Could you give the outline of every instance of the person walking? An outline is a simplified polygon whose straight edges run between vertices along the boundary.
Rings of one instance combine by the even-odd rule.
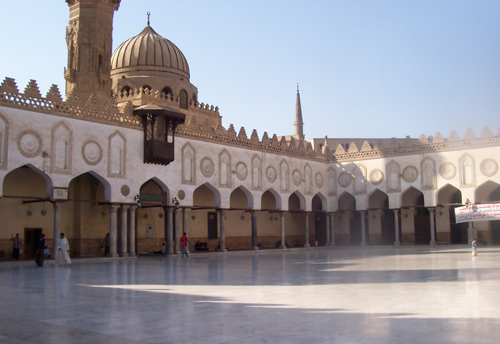
[[[64,233],[61,233],[58,242],[58,255],[59,267],[61,267],[63,263],[66,267],[69,264],[71,264],[71,260],[69,255],[69,251],[70,249],[69,244],[67,240],[64,236]]]
[[[183,247],[182,252],[182,256],[183,258],[185,254],[187,258],[188,256],[189,258],[188,251],[187,253],[189,239],[184,231],[182,238],[181,236],[181,242]]]
[[[110,235],[111,234],[107,233],[101,245],[101,248],[104,248],[104,256],[108,256],[110,251],[109,252],[110,244]]]
[[[35,262],[38,267],[43,267],[44,263],[44,259],[45,255],[44,256],[45,244],[45,234],[41,234],[41,236],[38,241],[37,244],[36,257]]]
[[[13,242],[13,257],[16,261],[19,260],[20,254],[20,249],[23,248],[23,244],[21,239],[20,238],[18,232],[15,237],[12,235],[11,239]]]

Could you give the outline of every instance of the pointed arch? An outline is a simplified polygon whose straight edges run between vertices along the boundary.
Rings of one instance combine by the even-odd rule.
[[[194,190],[193,195],[193,205],[196,206],[220,208],[221,204],[221,196],[219,191],[214,186],[207,182],[201,185]]]
[[[161,180],[156,177],[153,177],[143,183],[139,189],[139,193],[141,201],[145,203],[150,202],[160,203],[164,204],[168,204],[170,199],[170,193],[168,188]]]
[[[366,176],[367,170],[365,166],[361,164],[359,164],[353,168],[352,174],[354,178],[354,194],[357,195],[362,195],[366,194],[367,190]]]
[[[252,188],[255,190],[260,190],[262,186],[262,162],[260,158],[256,155],[254,155],[252,159],[252,169],[251,173],[252,179]]]
[[[281,197],[278,192],[277,192],[272,188],[270,188],[263,193],[261,197],[261,209],[265,209],[280,210],[282,209],[281,204]]]
[[[7,170],[8,152],[8,145],[9,123],[7,119],[0,113],[0,170]]]
[[[325,196],[320,192],[317,192],[312,199],[311,209],[314,211],[327,211],[327,200]]]
[[[388,193],[395,192],[401,192],[401,175],[400,166],[396,161],[392,160],[386,165],[387,187],[387,191]]]
[[[475,166],[475,161],[473,157],[465,152],[459,159],[460,183],[460,187],[476,187]]]
[[[437,186],[436,167],[436,162],[431,158],[427,157],[421,161],[421,181],[423,190],[436,190]]]
[[[336,170],[331,167],[330,167],[327,172],[328,178],[328,195],[331,196],[336,196],[337,192],[337,183]]]
[[[51,173],[67,174],[71,174],[73,143],[73,137],[72,132],[68,125],[64,122],[60,122],[53,127],[51,134],[51,152],[50,156],[51,162]]]
[[[194,185],[196,182],[196,152],[189,142],[183,146],[181,150],[182,158],[182,184],[189,184]]]
[[[108,177],[121,178],[126,178],[126,158],[127,154],[126,147],[126,138],[118,131],[116,131],[108,137]]]
[[[447,184],[440,188],[436,193],[436,204],[452,204],[450,203],[457,204],[462,203],[462,194],[460,190],[454,186],[448,183]]]
[[[312,194],[313,190],[313,186],[312,169],[309,164],[307,162],[304,168],[305,188],[305,193],[308,194]]]
[[[244,186],[240,186],[233,190],[233,191],[230,196],[230,208],[245,208],[252,209],[253,207],[253,196],[248,189],[247,190]]]
[[[377,188],[368,195],[368,208],[373,209],[384,209],[389,208],[389,202],[388,195],[384,192]]]
[[[219,186],[222,187],[230,187],[231,185],[231,157],[227,150],[223,149],[221,153],[219,155]]]
[[[109,182],[97,172],[91,170],[86,172],[85,172],[78,175],[72,178],[69,184],[71,187],[71,183],[78,178],[87,174],[91,176],[101,183],[103,188],[103,201],[110,202],[111,202],[111,186]]]
[[[2,181],[0,193],[3,196],[7,195],[5,194],[6,189],[9,194],[14,195],[15,191],[13,189],[11,193],[11,187],[15,189],[18,182],[12,181],[11,182],[10,178],[15,176],[19,171],[24,175],[20,178],[24,181],[21,183],[26,184],[26,180],[31,181],[32,178],[29,177],[29,172],[22,170],[24,169],[28,169],[33,172],[38,176],[42,178],[44,184],[39,191],[32,190],[34,189],[29,187],[29,192],[37,192],[36,197],[48,198],[52,198],[53,183],[51,178],[45,173],[31,164],[27,164],[14,169],[5,175]],[[6,185],[10,185],[7,188]]]
[[[301,210],[302,211],[306,210],[305,197],[298,191],[296,191],[290,195],[288,199],[288,202],[289,210],[293,211],[297,211]]]
[[[289,190],[289,168],[288,164],[285,159],[283,159],[280,164],[280,187],[282,192],[285,192]]]

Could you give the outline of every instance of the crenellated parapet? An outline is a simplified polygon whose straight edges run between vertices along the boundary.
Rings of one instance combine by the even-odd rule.
[[[245,127],[237,131],[232,123],[226,129],[222,124],[222,120],[218,108],[191,100],[188,104],[185,123],[176,127],[176,135],[188,138],[288,156],[302,159],[326,162],[345,162],[415,154],[421,154],[445,151],[459,150],[500,145],[500,131],[495,135],[487,126],[478,138],[470,128],[462,138],[453,130],[446,139],[439,132],[432,136],[421,135],[419,139],[383,139],[346,141],[351,139],[330,139],[326,137],[322,143],[310,142],[294,138],[279,137],[275,134],[270,137],[265,131],[261,139],[254,128],[249,137]],[[6,77],[0,86],[0,105],[66,117],[142,130],[142,125],[139,118],[132,114],[138,103],[161,105],[182,110],[179,98],[163,93],[153,92],[147,89],[138,89],[120,95],[105,102],[100,98],[92,93],[88,99],[82,99],[76,94],[71,93],[64,101],[57,86],[52,85],[44,98],[41,94],[36,81],[31,80],[21,94],[14,79]],[[331,147],[331,142],[342,141]]]

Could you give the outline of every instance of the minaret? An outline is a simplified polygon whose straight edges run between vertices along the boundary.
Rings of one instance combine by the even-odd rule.
[[[301,106],[299,88],[298,83],[297,85],[297,90],[296,105],[295,120],[294,124],[295,128],[295,133],[294,137],[297,139],[302,140],[304,139],[303,128],[303,123]]]
[[[114,11],[118,9],[121,0],[66,0],[69,7],[70,16],[66,34],[68,53],[68,65],[65,69],[66,89],[66,98],[73,92],[85,101],[94,92],[100,99],[107,100],[111,98],[110,64],[112,49],[112,32]]]

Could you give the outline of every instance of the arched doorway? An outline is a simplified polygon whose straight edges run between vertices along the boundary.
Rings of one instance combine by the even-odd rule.
[[[369,235],[367,235],[368,242],[377,244],[392,245],[395,241],[395,231],[394,212],[389,209],[389,200],[387,194],[377,189],[369,196],[368,202],[369,206],[368,216],[369,222],[368,229],[369,227]]]
[[[305,207],[305,202],[304,198],[300,193],[296,191],[289,196],[288,201],[288,206],[289,212],[287,218],[286,225],[287,231],[285,241],[285,245],[288,246],[297,242],[300,245],[306,244],[309,242],[310,238],[306,241],[305,235],[306,217],[310,220],[304,213]]]
[[[201,241],[206,242],[209,249],[213,250],[217,249],[217,245],[219,241],[219,223],[218,214],[216,210],[221,204],[220,199],[220,195],[216,188],[208,183],[206,183],[196,188],[193,194],[193,215],[191,216],[192,222],[190,228],[190,238],[191,242]]]
[[[70,205],[73,215],[73,220],[71,225],[61,222],[60,231],[63,232],[70,242],[70,246],[73,254],[85,256],[98,256],[104,253],[100,247],[104,238],[109,231],[109,211],[107,205],[109,199],[110,187],[106,180],[99,175],[92,172],[87,172],[72,179],[69,185]]]
[[[326,215],[324,211],[324,203],[326,203],[326,200],[323,195],[319,193],[314,196],[312,200],[312,209],[314,216],[314,221],[315,239],[318,243],[319,246],[325,246],[328,240],[327,233],[326,219]]]
[[[500,244],[500,220],[493,221],[474,222],[474,227],[477,227],[478,231],[478,241],[484,241],[496,245]],[[487,181],[479,186],[476,190],[475,195],[476,203],[485,203],[500,202],[500,184],[491,181]]]
[[[251,193],[246,189],[242,185],[231,192],[230,197],[230,211],[226,211],[226,248],[233,248],[235,249],[248,248],[252,247],[251,233],[252,225],[251,212],[249,212],[253,204]],[[260,234],[261,235],[267,235],[266,230],[269,230],[264,225]]]
[[[455,215],[455,211],[454,209],[462,204],[462,194],[459,189],[449,184],[448,184],[438,191],[437,196],[437,203],[438,205],[436,217],[436,239],[438,243],[467,244],[468,240],[467,235],[467,223],[456,223]]]
[[[3,193],[0,199],[0,222],[2,225],[1,235],[4,240],[0,240],[0,250],[4,251],[5,257],[11,257],[13,252],[12,247],[11,236],[19,235],[24,245],[23,255],[27,258],[32,258],[35,256],[36,244],[42,233],[46,233],[46,245],[52,249],[53,245],[53,208],[49,200],[51,195],[52,185],[51,179],[44,173],[31,165],[25,165],[13,170],[6,175],[3,180]]]
[[[355,197],[348,193],[344,193],[338,200],[338,208],[341,213],[342,211],[341,224],[341,228],[348,231],[348,238],[347,242],[351,245],[360,245],[362,240],[361,225],[361,214],[356,211],[356,202]]]
[[[402,243],[426,244],[430,244],[431,237],[430,228],[430,215],[429,211],[426,207],[425,209],[424,196],[422,192],[413,187],[412,186],[402,194]]]

